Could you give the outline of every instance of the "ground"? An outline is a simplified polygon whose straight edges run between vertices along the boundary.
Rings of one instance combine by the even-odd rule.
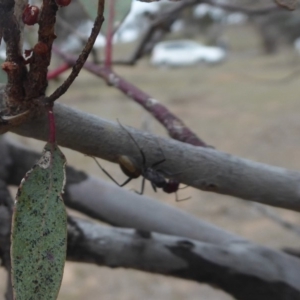
[[[258,41],[250,28],[244,28],[242,32],[237,28],[229,32],[233,50],[224,64],[210,67],[203,65],[180,69],[157,69],[150,66],[147,59],[143,60],[135,68],[117,67],[116,71],[163,103],[205,141],[219,150],[256,161],[295,170],[300,170],[299,150],[300,146],[300,125],[299,76],[294,76],[287,84],[280,80],[298,67],[300,61],[289,49],[285,49],[275,56],[267,56],[261,53],[257,47]],[[67,263],[59,300],[101,300],[192,300],[196,299],[215,300],[231,300],[231,297],[219,290],[197,283],[129,270],[102,268],[85,264]],[[154,195],[148,183],[146,190],[147,194],[187,211],[196,216],[249,239],[257,243],[276,248],[287,246],[300,249],[299,237],[275,224],[259,213],[250,202],[189,188],[180,191],[180,197],[191,196],[191,200],[176,203],[174,195],[167,195],[160,192]],[[106,86],[101,80],[83,71],[67,94],[61,98],[60,102],[111,120],[119,119],[121,123],[139,128],[146,127],[154,133],[166,135],[165,130],[140,107],[118,91]],[[109,181],[90,157],[63,148],[69,164]],[[102,162],[115,178],[121,181],[125,177],[116,165],[107,162]],[[299,215],[286,210],[276,209],[285,219],[300,225]],[[17,137],[21,141],[40,152],[44,144],[33,140]],[[140,183],[139,179],[125,188],[139,187]],[[4,281],[0,279],[0,295],[4,288]],[[233,39],[236,35],[247,39]]]

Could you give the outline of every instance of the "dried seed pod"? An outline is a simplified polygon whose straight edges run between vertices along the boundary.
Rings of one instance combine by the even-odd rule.
[[[24,23],[24,24],[29,25],[33,25],[37,23],[38,22],[39,12],[40,11],[38,7],[34,5],[29,5],[27,4],[24,10],[22,15],[22,19]]]
[[[10,72],[17,69],[18,67],[18,65],[16,63],[12,62],[4,62],[1,67],[2,67],[3,71],[8,72]]]
[[[56,0],[56,4],[59,6],[63,6],[61,7],[68,6],[71,2],[71,0]]]
[[[48,53],[48,47],[45,43],[41,42],[39,42],[34,46],[33,51],[33,52],[39,55],[46,55],[44,54]]]

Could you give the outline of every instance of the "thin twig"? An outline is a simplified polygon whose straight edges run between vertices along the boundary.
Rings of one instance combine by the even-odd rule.
[[[220,3],[219,1],[213,0],[194,0],[197,2],[209,4],[209,5],[221,8],[228,11],[235,12],[239,12],[244,13],[250,16],[255,15],[262,15],[269,14],[269,13],[281,10],[281,8],[276,5],[270,5],[254,9],[243,6],[234,5],[225,3]]]
[[[274,0],[275,3],[279,6],[283,8],[291,11],[295,10],[295,9],[297,5],[298,0]]]
[[[64,83],[58,88],[48,97],[46,97],[46,102],[50,103],[54,102],[56,100],[68,90],[70,86],[78,75],[83,66],[87,59],[93,47],[95,41],[100,31],[102,24],[104,20],[103,14],[104,10],[104,0],[99,0],[98,5],[98,14],[95,20],[93,29],[92,30],[89,38],[82,52],[74,64],[73,68],[71,73]]]
[[[290,231],[297,235],[299,238],[300,236],[300,227],[287,221],[282,218],[279,214],[275,213],[274,209],[268,207],[259,203],[253,203],[253,204],[257,211],[258,211],[266,217],[273,221],[273,222]]]
[[[185,0],[172,7],[166,11],[161,13],[152,21],[140,42],[134,51],[129,61],[122,62],[118,62],[118,64],[127,65],[134,65],[138,59],[140,59],[146,53],[150,51],[155,43],[152,42],[154,36],[156,36],[157,32],[163,28],[165,33],[167,33],[172,24],[177,20],[179,15],[187,8],[203,3],[209,4],[209,5],[221,8],[228,11],[239,12],[244,13],[250,16],[255,15],[264,15],[273,12],[279,11],[281,9],[275,5],[266,6],[261,8],[253,9],[248,8],[225,3],[220,3],[219,1],[205,0]],[[153,43],[149,46],[149,43]]]

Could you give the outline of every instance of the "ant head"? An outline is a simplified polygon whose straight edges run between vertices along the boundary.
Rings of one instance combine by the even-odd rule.
[[[120,167],[124,174],[131,178],[137,178],[141,175],[141,171],[133,162],[129,157],[124,155],[120,155],[118,158],[118,160]]]
[[[151,185],[153,185],[158,188],[163,188],[167,183],[166,179],[165,178],[161,173],[154,169],[150,167],[148,168],[146,168],[143,173],[143,176],[153,184]]]

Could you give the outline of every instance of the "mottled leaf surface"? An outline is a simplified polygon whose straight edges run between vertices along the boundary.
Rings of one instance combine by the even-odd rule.
[[[57,299],[57,295],[61,284],[66,254],[66,236],[67,224],[65,207],[61,195],[65,181],[65,157],[56,145],[52,145],[47,143],[42,156],[35,166],[28,172],[22,181],[17,194],[13,217],[11,254],[12,264],[12,274],[14,297],[17,300],[48,300]]]

